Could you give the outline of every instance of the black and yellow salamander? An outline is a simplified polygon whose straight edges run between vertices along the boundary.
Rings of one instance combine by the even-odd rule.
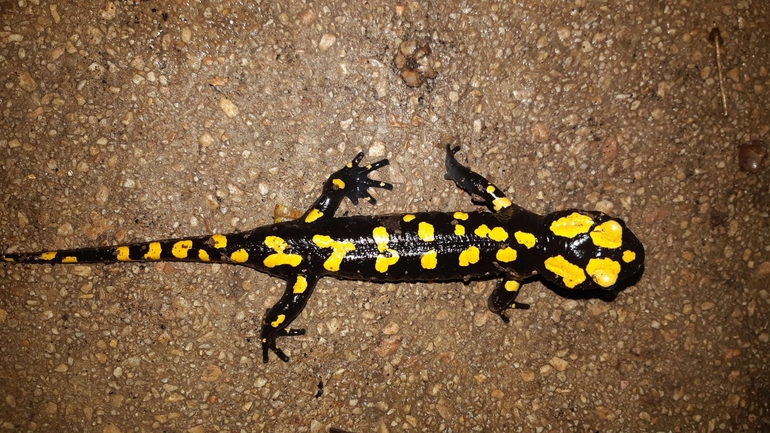
[[[644,262],[644,247],[623,221],[600,212],[569,209],[540,216],[512,203],[497,186],[458,162],[454,155],[459,149],[446,146],[446,177],[473,197],[474,203],[485,206],[491,211],[455,212],[423,212],[377,216],[334,217],[335,213],[345,196],[357,205],[359,198],[375,204],[368,188],[393,189],[391,184],[370,179],[370,173],[387,165],[388,159],[360,167],[363,152],[326,180],[320,197],[298,220],[266,225],[247,232],[103,247],[30,253],[8,253],[0,255],[1,261],[16,263],[101,263],[137,261],[163,261],[216,262],[247,266],[287,281],[285,291],[279,301],[266,312],[262,322],[261,336],[263,361],[267,362],[270,349],[283,361],[290,359],[276,345],[277,337],[303,335],[305,330],[288,327],[302,313],[320,277],[385,282],[446,281],[467,281],[471,279],[497,279],[498,283],[488,300],[488,308],[506,322],[505,309],[529,307],[514,301],[523,280],[538,274],[566,289],[612,289],[640,273]]]

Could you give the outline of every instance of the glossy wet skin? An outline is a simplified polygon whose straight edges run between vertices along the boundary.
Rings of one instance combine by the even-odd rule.
[[[156,241],[107,247],[32,253],[7,254],[0,256],[5,262],[68,263],[95,263],[141,261],[217,262],[247,266],[285,280],[286,288],[282,298],[263,316],[261,336],[264,362],[271,350],[285,362],[289,358],[275,345],[278,337],[304,334],[304,329],[292,329],[288,326],[299,316],[309,299],[318,280],[323,277],[388,282],[427,281],[451,281],[475,279],[497,279],[498,283],[486,304],[506,322],[505,310],[529,306],[514,301],[525,278],[539,274],[557,285],[574,290],[612,289],[642,271],[644,261],[644,247],[622,221],[597,211],[563,210],[540,216],[517,206],[489,181],[458,162],[454,156],[458,149],[446,149],[446,176],[490,211],[470,212],[429,212],[375,216],[334,217],[335,212],[345,197],[356,203],[361,199],[374,203],[368,188],[393,189],[389,183],[369,179],[368,174],[388,164],[387,159],[361,167],[362,153],[327,179],[321,195],[300,219],[258,227],[248,232]]]

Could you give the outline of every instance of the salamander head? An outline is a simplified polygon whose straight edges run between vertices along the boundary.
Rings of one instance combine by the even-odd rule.
[[[601,212],[569,209],[548,214],[544,217],[538,238],[538,245],[543,257],[543,263],[538,270],[546,279],[565,288],[582,290],[593,289],[613,289],[616,285],[636,275],[643,269],[644,257],[644,247],[634,234],[627,228],[622,220],[611,217]]]

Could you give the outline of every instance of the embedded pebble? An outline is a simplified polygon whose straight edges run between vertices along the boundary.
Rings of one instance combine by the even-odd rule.
[[[383,358],[388,356],[394,353],[399,347],[403,337],[400,335],[391,335],[381,340],[379,346],[373,351],[378,355]]]
[[[332,47],[336,42],[337,39],[335,35],[329,34],[323,34],[318,44],[319,49],[323,51],[325,51]]]
[[[379,140],[374,140],[370,146],[368,150],[368,156],[373,157],[380,157],[385,156],[386,152],[385,151],[385,143]]]
[[[104,9],[101,10],[101,17],[106,20],[110,20],[114,19],[117,13],[117,9],[114,3],[108,1],[108,2],[105,3]]]
[[[548,130],[543,122],[537,122],[531,126],[532,137],[533,141],[538,142],[544,142],[548,140],[549,136]]]
[[[659,97],[664,98],[667,96],[671,88],[669,84],[664,81],[662,81],[658,83],[657,88],[657,92],[656,92]]]
[[[400,75],[406,84],[411,87],[415,87],[419,86],[422,82],[420,75],[417,71],[410,69],[406,69],[401,71]]]
[[[397,334],[400,328],[398,324],[394,322],[391,322],[382,329],[382,333],[388,335],[392,335]]]
[[[181,39],[185,44],[189,44],[191,42],[192,34],[192,30],[188,27],[183,27],[181,33]]]
[[[222,374],[221,368],[213,364],[209,364],[206,368],[206,370],[202,373],[201,377],[201,381],[206,382],[213,382],[217,381]]]
[[[614,205],[611,201],[607,200],[600,200],[595,204],[594,209],[604,213],[611,214],[613,209],[614,209]]]
[[[520,376],[521,380],[525,383],[531,382],[536,379],[536,374],[534,371],[530,370],[523,370],[525,371],[521,371]]]
[[[101,185],[97,191],[96,189],[96,197],[95,195],[96,200],[100,203],[106,203],[110,196],[110,189],[103,185],[102,186]]]
[[[37,86],[37,84],[30,74],[25,71],[23,71],[18,74],[18,82],[20,87],[25,90],[29,92],[34,91]]]
[[[102,433],[122,433],[122,430],[116,425],[112,423],[106,425],[105,426],[102,430]]]
[[[339,329],[341,325],[341,323],[339,319],[335,317],[330,320],[326,322],[326,326],[330,334],[335,334]]]
[[[222,96],[219,101],[219,105],[220,107],[227,117],[233,118],[239,114],[239,110],[237,106],[230,100]]]
[[[557,371],[563,371],[567,368],[568,364],[568,361],[558,357],[554,357],[549,360],[549,364],[554,367]]]
[[[51,13],[51,15],[54,21],[54,23],[59,23],[61,19],[57,9],[58,9],[58,6],[54,4],[48,6]]]
[[[752,173],[756,173],[760,171],[763,162],[767,155],[767,145],[761,140],[753,140],[739,146],[738,151],[738,161],[741,170]]]
[[[57,234],[60,236],[69,236],[73,234],[74,230],[73,226],[69,223],[65,223],[61,225],[60,225],[58,229],[57,230]]]
[[[200,136],[199,135],[198,141],[204,149],[216,143],[216,140],[210,133],[206,132],[205,133]]]

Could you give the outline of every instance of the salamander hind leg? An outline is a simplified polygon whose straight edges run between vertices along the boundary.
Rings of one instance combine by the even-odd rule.
[[[301,218],[306,224],[321,220],[333,218],[334,214],[344,198],[350,199],[353,204],[357,205],[360,198],[372,204],[377,202],[368,192],[368,188],[380,188],[392,191],[393,186],[388,183],[371,179],[368,177],[370,173],[387,165],[389,161],[385,159],[363,166],[358,166],[365,155],[361,151],[355,158],[344,167],[331,175],[324,184],[322,194]]]
[[[487,303],[489,310],[501,317],[504,323],[509,323],[509,318],[504,315],[505,310],[510,309],[530,309],[528,304],[516,302],[514,300],[518,294],[521,284],[518,280],[504,278],[497,282],[497,286],[488,299]]]
[[[305,335],[305,329],[292,329],[288,326],[301,314],[315,287],[319,277],[302,275],[296,275],[286,279],[287,285],[284,293],[277,303],[267,311],[262,321],[262,326],[260,338],[262,345],[263,362],[268,363],[268,352],[273,351],[283,362],[288,362],[289,358],[276,344],[277,337]]]
[[[504,194],[501,190],[485,178],[459,163],[454,156],[460,149],[460,145],[453,148],[448,144],[446,146],[446,157],[445,162],[446,170],[445,179],[454,181],[457,186],[472,196],[475,204],[483,204],[493,212],[500,212],[515,205]]]

